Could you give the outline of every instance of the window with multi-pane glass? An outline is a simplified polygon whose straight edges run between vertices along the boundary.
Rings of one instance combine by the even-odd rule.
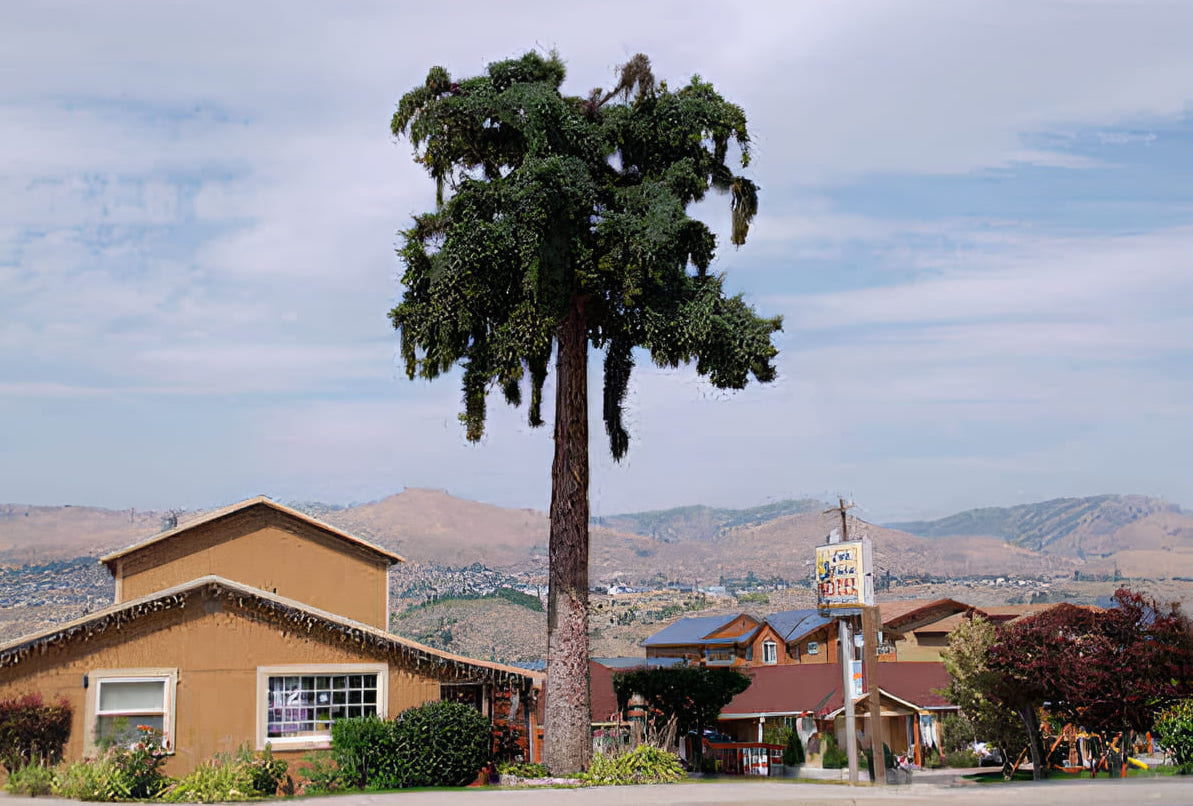
[[[269,676],[268,681],[268,703],[266,739],[276,739],[330,736],[331,723],[338,719],[378,714],[378,675],[374,673],[359,674],[304,674]]]

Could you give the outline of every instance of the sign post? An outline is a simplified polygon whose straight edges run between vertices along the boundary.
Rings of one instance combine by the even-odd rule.
[[[875,785],[885,785],[885,759],[880,700],[877,677],[877,608],[874,603],[872,546],[869,540],[834,542],[835,534],[830,536],[828,545],[816,547],[816,584],[819,609],[836,617],[838,621],[838,651],[842,672],[846,750],[849,761],[849,783],[857,784],[858,770],[855,701],[860,692],[855,689],[856,666],[864,666],[866,687],[869,691],[870,711],[870,727],[869,734]],[[861,615],[864,665],[856,657],[852,631],[853,619]],[[847,536],[845,512],[847,507],[841,499],[840,507],[829,511],[842,513],[842,532],[838,540]]]

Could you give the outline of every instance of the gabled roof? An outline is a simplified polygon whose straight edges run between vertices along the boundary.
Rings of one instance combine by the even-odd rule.
[[[99,561],[111,567],[116,560],[199,527],[255,507],[265,507],[311,526],[331,536],[363,549],[367,552],[389,561],[390,565],[406,561],[400,556],[301,512],[276,502],[265,496],[257,496],[213,511],[132,545],[101,557]]]
[[[730,645],[747,640],[758,630],[756,626],[742,635],[708,638],[710,634],[728,625],[743,614],[742,613],[718,616],[685,617],[678,620],[643,640],[642,645],[646,647],[655,646],[710,645]]]
[[[817,609],[798,609],[775,613],[765,617],[765,621],[788,643],[795,641],[833,622],[832,618],[821,615]]]
[[[31,655],[76,641],[84,641],[167,610],[186,607],[191,600],[204,595],[221,599],[227,607],[248,611],[289,625],[297,631],[313,634],[319,631],[338,643],[346,641],[401,656],[418,667],[427,667],[445,677],[489,680],[500,683],[535,685],[543,681],[543,675],[493,662],[472,659],[439,650],[365,624],[259,589],[216,576],[205,576],[174,587],[121,603],[73,621],[0,645],[0,668],[16,665]]]
[[[935,610],[951,610],[958,612],[974,610],[974,606],[948,598],[933,600],[906,600],[878,603],[883,627],[897,628],[902,625],[913,621],[930,613]]]
[[[751,686],[732,700],[720,713],[721,719],[809,714],[821,717],[831,715],[843,707],[841,667],[837,664],[817,663],[757,667],[747,670],[752,678]],[[948,686],[949,678],[942,664],[933,662],[878,663],[879,690],[884,694],[917,710],[952,707],[945,698],[933,691]]]

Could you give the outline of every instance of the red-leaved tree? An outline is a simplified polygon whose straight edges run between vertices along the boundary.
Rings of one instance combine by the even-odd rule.
[[[1108,735],[1123,734],[1124,746],[1129,745],[1132,732],[1150,731],[1157,711],[1193,693],[1193,631],[1178,604],[1166,605],[1123,587],[1116,592],[1114,607],[1101,609],[1062,604],[1005,626],[990,651],[989,666],[1000,674],[998,690],[991,693],[1018,713],[1028,734],[1035,779],[1045,776],[1047,764],[1036,714],[1041,706],[1091,731]]]

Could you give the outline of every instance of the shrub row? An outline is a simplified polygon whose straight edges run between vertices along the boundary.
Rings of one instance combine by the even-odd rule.
[[[317,788],[392,789],[437,786],[463,786],[472,782],[489,759],[492,748],[491,727],[487,718],[475,709],[462,703],[434,702],[406,710],[390,723],[375,716],[336,721],[332,727],[332,752],[339,774],[338,781],[325,770],[317,771],[322,781],[311,780]]]

